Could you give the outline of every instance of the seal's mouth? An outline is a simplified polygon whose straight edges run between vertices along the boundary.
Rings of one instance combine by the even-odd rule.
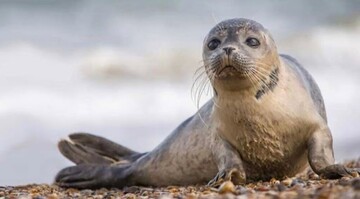
[[[221,73],[232,72],[236,72],[237,70],[234,66],[230,65],[227,65],[225,66],[219,70],[218,75],[223,74]]]
[[[226,79],[235,77],[237,78],[246,79],[248,75],[247,76],[246,68],[240,68],[236,67],[233,65],[226,65],[216,71],[216,76],[214,76],[218,79]]]

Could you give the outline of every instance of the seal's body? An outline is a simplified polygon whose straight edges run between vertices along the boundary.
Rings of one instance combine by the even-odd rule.
[[[205,39],[203,50],[204,69],[214,90],[214,98],[208,102],[193,116],[184,122],[152,152],[140,154],[103,138],[87,134],[76,134],[70,135],[71,142],[62,140],[59,144],[60,151],[79,166],[66,168],[57,175],[56,180],[61,186],[84,188],[111,187],[120,187],[133,185],[156,186],[202,184],[210,181],[209,185],[215,185],[223,179],[232,181],[237,184],[258,180],[266,180],[294,175],[302,171],[309,163],[315,172],[327,178],[337,178],[359,170],[351,170],[339,165],[334,165],[331,133],[327,125],[326,113],[320,91],[312,77],[296,60],[286,55],[279,55],[274,42],[269,33],[257,22],[245,19],[232,19],[221,22],[211,30]]]

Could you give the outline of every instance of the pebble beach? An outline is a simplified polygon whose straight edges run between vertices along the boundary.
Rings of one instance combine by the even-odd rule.
[[[291,199],[300,198],[319,198],[324,199],[341,198],[360,199],[360,178],[358,172],[354,174],[334,180],[323,179],[309,169],[293,178],[275,179],[271,179],[270,181],[249,183],[245,185],[234,185],[229,181],[222,182],[220,186],[215,188],[202,185],[181,187],[177,186],[171,186],[158,188],[134,186],[121,189],[111,188],[113,189],[105,189],[105,188],[94,190],[87,189],[81,190],[71,188],[65,189],[56,185],[44,184],[32,184],[21,186],[0,186],[0,198],[7,198],[11,199],[20,198],[26,199],[34,198],[38,199],[45,198],[53,199],[64,198],[88,198],[99,199],[106,198],[110,199],[121,198],[178,198],[239,198],[243,199],[250,198],[256,198],[260,199],[265,198]],[[360,157],[359,159],[345,162],[344,165],[353,168],[360,168]]]

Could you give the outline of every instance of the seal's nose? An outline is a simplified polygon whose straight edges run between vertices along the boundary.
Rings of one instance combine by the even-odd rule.
[[[233,50],[235,50],[235,48],[231,47],[226,47],[222,49],[225,51],[226,55],[230,55]]]

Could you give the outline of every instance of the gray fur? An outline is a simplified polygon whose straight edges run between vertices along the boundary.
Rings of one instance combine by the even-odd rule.
[[[56,177],[56,181],[60,186],[82,188],[121,187],[134,185],[153,186],[184,185],[205,184],[210,181],[209,185],[216,186],[222,180],[230,180],[237,184],[258,180],[280,179],[286,176],[290,177],[302,171],[309,164],[315,172],[327,178],[337,178],[348,175],[353,171],[341,165],[334,165],[331,133],[327,125],[324,105],[320,91],[310,74],[292,58],[285,55],[279,56],[274,42],[269,33],[257,22],[245,19],[232,19],[221,22],[210,31],[204,42],[203,56],[205,68],[216,95],[194,115],[181,124],[155,149],[145,154],[138,153],[103,138],[89,135],[71,136],[73,143],[59,144],[60,151],[67,151],[64,155],[79,165],[63,169]],[[250,47],[244,41],[249,37],[256,37],[262,44],[257,47]],[[221,41],[218,48],[211,49],[206,46],[214,37]],[[269,87],[257,98],[256,94],[265,84]],[[275,84],[271,75],[274,70],[279,72]],[[112,164],[105,161],[110,158],[112,160],[119,160],[120,164]],[[233,48],[231,53],[226,49]]]
[[[324,102],[320,89],[314,79],[306,69],[294,58],[288,55],[281,54],[283,55],[279,55],[286,60],[294,71],[299,75],[304,85],[305,85],[311,96],[315,105],[316,105],[317,110],[319,113],[324,119],[327,123],[327,119],[326,112]]]

